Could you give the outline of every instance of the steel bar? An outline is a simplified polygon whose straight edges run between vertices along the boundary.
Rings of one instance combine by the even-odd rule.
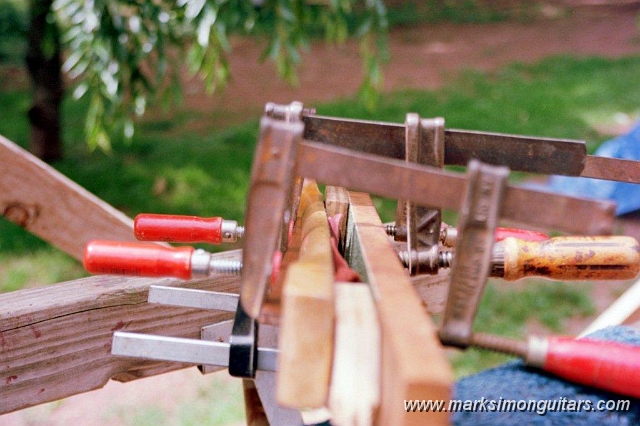
[[[469,161],[474,158],[493,165],[504,165],[513,170],[549,174],[578,176],[585,166],[586,146],[585,141],[524,136],[496,133],[447,129],[445,133],[445,164],[466,166]],[[338,118],[306,114],[303,118],[305,125],[304,139],[397,159],[405,159],[405,126],[402,124]]]
[[[112,351],[113,355],[141,358],[146,359],[208,365],[228,366],[229,360],[230,343],[216,342],[193,339],[170,337],[116,331],[113,336]],[[258,348],[258,354],[257,369],[267,371],[276,371],[278,350],[271,348]]]
[[[585,177],[634,183],[640,183],[640,164],[636,161],[592,156],[587,155],[585,142],[580,140],[526,136],[489,132],[446,129],[444,144],[445,148],[444,159],[445,164],[466,166],[469,161],[474,158],[489,164],[506,166],[513,170],[525,172]],[[309,140],[392,158],[405,159],[405,149],[404,142],[405,128],[403,124],[339,118],[314,115],[304,115],[303,119],[305,126],[304,138]]]
[[[451,165],[466,165],[472,158],[494,165],[506,166],[513,170],[536,173],[576,176],[583,170],[586,153],[586,146],[584,141],[565,139],[559,139],[473,131],[467,131],[450,129],[445,131],[445,163]]]
[[[443,171],[426,166],[409,164],[401,161],[308,141],[304,141],[300,146],[298,154],[297,171],[302,176],[316,179],[320,182],[330,185],[343,186],[353,190],[362,191],[389,198],[403,198],[425,206],[459,210],[467,181],[464,175]],[[507,186],[504,196],[500,216],[504,219],[575,233],[594,235],[603,235],[612,233],[614,219],[615,203],[564,196],[530,189]]]
[[[640,162],[636,161],[622,159],[592,156],[587,156],[584,169],[579,176],[583,177],[587,177],[633,183],[640,183]]]
[[[150,286],[149,291],[148,302],[151,303],[189,308],[213,310],[219,310],[231,312],[235,312],[237,308],[239,298],[238,294],[231,293],[215,292],[185,288],[179,288],[163,286]]]
[[[205,326],[201,328],[201,339],[205,341],[228,342],[233,328],[233,321],[229,320]],[[277,336],[278,328],[267,324],[261,324],[259,340],[260,347],[269,348],[277,348]],[[220,370],[221,366],[202,365],[197,366],[203,374],[206,374]]]

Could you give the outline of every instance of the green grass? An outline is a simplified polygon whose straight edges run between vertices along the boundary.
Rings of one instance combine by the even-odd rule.
[[[383,94],[378,110],[371,112],[352,98],[316,106],[319,114],[403,122],[406,112],[416,112],[425,117],[444,116],[448,127],[556,137],[586,139],[592,152],[608,136],[596,133],[594,126],[620,113],[640,117],[640,56],[614,60],[597,58],[577,59],[556,56],[534,65],[515,64],[490,74],[467,71],[438,91],[408,91]],[[155,212],[204,215],[219,215],[242,221],[250,169],[258,126],[257,116],[242,125],[225,128],[197,126],[198,130],[189,130],[193,115],[188,111],[166,116],[159,114],[140,123],[130,146],[115,140],[112,153],[90,152],[82,141],[82,120],[86,105],[67,99],[64,105],[66,158],[53,166],[89,190],[130,215],[142,212]],[[577,287],[554,284],[533,283],[525,288],[512,289],[493,285],[487,289],[476,324],[478,329],[521,338],[532,323],[558,333],[568,318],[593,314],[589,297],[590,287]],[[27,286],[50,284],[84,275],[79,264],[12,224],[0,219],[0,291],[11,291]],[[25,113],[29,103],[28,91],[4,88],[0,92],[3,115],[0,125],[0,132],[25,147],[28,140],[28,126]],[[457,375],[465,375],[503,361],[501,356],[471,350],[453,357]],[[377,200],[386,221],[393,217],[395,204],[387,200]],[[199,410],[183,414],[194,418],[178,421],[195,424],[200,422]],[[154,408],[144,415],[155,422]],[[200,113],[196,113],[197,120],[208,120]]]
[[[169,426],[174,425],[189,426],[212,425],[239,424],[245,420],[242,385],[240,380],[224,377],[224,373],[219,373],[211,376],[207,384],[198,384],[196,395],[184,400],[178,400],[168,406],[163,402],[134,407],[126,401],[120,406],[116,405],[111,409],[112,413],[105,420],[105,424],[112,423],[122,424],[128,426]]]
[[[460,23],[487,23],[504,21],[511,18],[521,19],[521,12],[516,9],[512,10],[496,7],[489,2],[480,2],[473,0],[451,1],[405,1],[399,4],[393,4],[388,7],[387,17],[390,27],[417,25],[427,23],[447,22]]]
[[[487,286],[474,323],[474,330],[514,338],[523,339],[530,331],[528,327],[536,329],[542,328],[554,333],[562,333],[564,329],[564,322],[569,318],[587,317],[595,313],[595,307],[589,295],[592,286],[584,283],[567,284],[542,280],[526,280],[521,288],[511,288],[513,284],[495,281],[490,281]],[[504,355],[472,348],[455,354],[451,359],[457,377],[462,377],[501,363],[511,358]]]

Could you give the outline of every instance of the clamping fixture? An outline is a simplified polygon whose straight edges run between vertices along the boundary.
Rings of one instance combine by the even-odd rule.
[[[504,236],[509,232],[497,228],[499,219],[580,234],[606,235],[612,232],[614,207],[612,203],[551,194],[507,184],[509,170],[601,178],[640,182],[640,170],[637,163],[588,156],[583,141],[536,138],[445,129],[443,118],[425,119],[409,113],[404,124],[397,124],[323,117],[295,102],[288,105],[267,104],[263,115],[251,175],[244,227],[222,218],[201,218],[142,214],[135,220],[135,234],[141,240],[218,244],[243,239],[242,259],[221,263],[209,253],[189,247],[172,248],[97,242],[88,245],[84,264],[90,272],[176,277],[188,280],[221,272],[241,275],[240,295],[230,300],[228,295],[196,294],[175,289],[151,290],[149,299],[180,306],[223,305],[236,315],[231,327],[227,326],[228,343],[133,335],[117,332],[114,336],[114,353],[201,364],[228,366],[230,374],[259,381],[262,372],[274,370],[275,349],[258,345],[258,320],[263,321],[267,305],[279,303],[280,261],[287,253],[294,225],[299,215],[303,178],[399,200],[394,226],[388,228],[403,248],[401,256],[411,273],[435,273],[440,267],[451,267],[451,286],[439,336],[445,344],[461,347],[476,345],[503,350],[505,346],[470,330],[487,277],[492,274],[514,279],[534,273],[541,276],[542,268],[532,271],[530,262],[524,265],[525,251],[544,253],[544,247],[559,247],[562,241],[531,233],[528,244]],[[628,256],[622,269],[629,275],[638,274],[637,242],[609,239]],[[462,210],[457,230],[442,225],[441,209]],[[467,176],[443,170],[444,165],[467,165]],[[565,276],[584,276],[581,263]],[[527,358],[536,363],[540,352],[535,348]],[[525,353],[520,343],[511,352]],[[550,277],[562,275],[552,270]],[[199,299],[219,302],[194,302]]]

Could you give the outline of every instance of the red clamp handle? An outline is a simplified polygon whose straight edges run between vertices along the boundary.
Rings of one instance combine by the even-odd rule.
[[[565,337],[550,337],[548,341],[548,350],[543,369],[571,381],[585,385],[633,397],[640,398],[640,347],[614,342],[610,342],[587,339],[577,339]]]
[[[547,240],[550,238],[547,234],[540,232],[522,229],[515,228],[511,228],[497,227],[495,231],[494,237],[494,241],[497,242],[504,240],[506,238],[514,238],[522,240],[535,242],[536,241],[542,241]]]
[[[155,214],[141,214],[135,217],[134,226],[134,233],[137,239],[144,241],[156,241],[218,244],[222,243],[222,227],[223,219],[219,217],[204,218],[195,216],[167,215]]]
[[[93,274],[112,274],[151,277],[174,277],[184,279],[190,279],[192,275],[191,264],[191,258],[194,248],[186,246],[173,248],[143,243],[138,243],[107,241],[91,241],[85,248],[83,263],[86,270]]]

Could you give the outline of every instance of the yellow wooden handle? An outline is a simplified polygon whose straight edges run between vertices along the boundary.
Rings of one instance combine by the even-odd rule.
[[[504,261],[504,279],[511,281],[530,276],[534,276],[557,280],[624,280],[631,279],[638,275],[640,268],[640,251],[638,243],[634,238],[624,236],[602,237],[575,237],[558,237],[539,242],[532,242],[509,238],[503,239]]]

